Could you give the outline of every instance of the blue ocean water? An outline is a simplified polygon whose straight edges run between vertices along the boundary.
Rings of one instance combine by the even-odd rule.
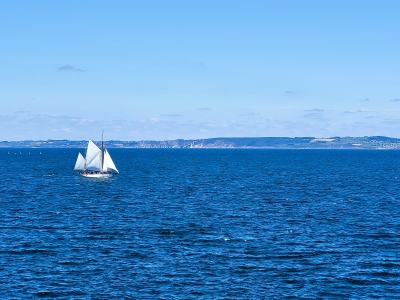
[[[2,176],[0,189],[0,297],[8,299],[50,298],[71,299],[282,299],[328,299],[399,298],[400,291],[400,151],[303,150],[135,149],[109,149],[120,173],[116,178],[103,180],[82,178],[72,171],[78,149],[0,149]]]

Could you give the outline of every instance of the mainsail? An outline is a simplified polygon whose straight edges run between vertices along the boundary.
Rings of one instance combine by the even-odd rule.
[[[100,171],[102,170],[101,166],[102,156],[100,151],[93,160],[92,158],[92,161],[86,165],[86,170],[93,171]]]
[[[98,154],[101,154],[101,150],[90,140],[89,139],[86,155],[86,162],[87,166],[91,164],[92,161],[96,158]],[[101,162],[101,158],[100,156],[100,160]]]

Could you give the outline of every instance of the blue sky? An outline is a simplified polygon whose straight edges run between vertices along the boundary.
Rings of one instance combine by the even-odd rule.
[[[153,1],[39,1],[3,1],[0,5],[0,140],[41,139],[99,139],[104,127],[106,139],[126,140],[263,136],[313,136],[317,137],[383,135],[400,138],[400,17],[400,1],[339,1],[237,1],[233,0]]]

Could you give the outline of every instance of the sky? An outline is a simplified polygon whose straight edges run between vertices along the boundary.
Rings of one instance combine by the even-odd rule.
[[[400,137],[400,1],[378,0],[327,1],[295,0],[213,0],[79,1],[75,0],[27,1],[0,1],[0,140],[45,140],[49,139],[100,140],[103,128],[106,140],[149,140],[194,139],[220,137],[317,137],[382,135]]]

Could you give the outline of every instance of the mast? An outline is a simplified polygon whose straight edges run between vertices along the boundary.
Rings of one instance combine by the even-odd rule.
[[[103,140],[104,134],[104,130],[103,128],[102,135],[102,146],[101,151],[102,155],[101,168],[101,169],[103,173],[104,159],[104,138]]]
[[[85,149],[85,158],[84,156],[85,160],[84,169],[86,172],[86,165],[87,161],[86,160],[87,156],[87,152],[88,146],[86,146]]]

